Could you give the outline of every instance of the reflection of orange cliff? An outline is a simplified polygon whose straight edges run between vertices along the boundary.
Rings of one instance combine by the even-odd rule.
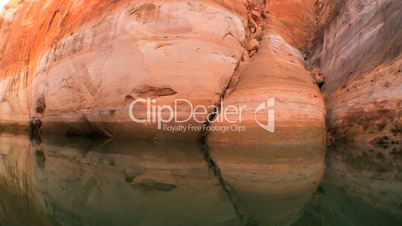
[[[0,203],[0,225],[39,225],[48,226],[53,225],[41,203],[37,191],[36,187],[34,186],[32,173],[36,168],[35,154],[32,151],[30,143],[26,136],[21,136],[0,134],[0,192],[1,196]]]
[[[0,136],[2,143],[1,149],[2,163],[6,168],[1,171],[1,183],[12,185],[13,177],[17,183],[10,192],[22,194],[29,190],[28,203],[37,203],[37,211],[46,211],[49,216],[44,215],[44,220],[48,217],[56,220],[58,224],[68,225],[72,222],[80,222],[89,225],[109,225],[116,222],[120,225],[135,222],[146,225],[164,225],[168,223],[176,225],[185,225],[197,223],[204,225],[214,225],[218,223],[225,225],[241,225],[239,217],[235,210],[240,210],[263,224],[278,218],[275,212],[268,212],[268,218],[261,219],[258,208],[288,213],[299,213],[314,191],[323,173],[322,157],[307,162],[303,153],[298,156],[290,156],[291,161],[285,156],[279,157],[273,154],[270,162],[263,163],[259,160],[240,155],[233,156],[213,155],[220,164],[222,175],[232,190],[230,195],[236,195],[240,200],[231,199],[215,177],[195,144],[183,143],[173,143],[155,144],[144,142],[121,141],[101,144],[86,140],[78,140],[72,144],[70,139],[45,140],[41,145],[29,145],[26,137],[5,135]],[[230,163],[245,162],[238,168],[231,168]],[[275,201],[274,196],[283,197],[282,201]],[[258,202],[257,209],[250,204]],[[259,156],[258,149],[251,152]],[[292,219],[296,221],[297,215],[292,215]],[[254,199],[255,196],[259,197],[259,201]],[[281,223],[285,219],[278,219]]]
[[[196,144],[171,144],[157,145],[145,142],[127,142],[104,144],[95,143],[85,140],[79,140],[70,145],[71,140],[57,140],[57,144],[50,140],[38,145],[30,146],[27,137],[0,135],[1,143],[2,164],[6,169],[1,171],[1,183],[12,185],[14,180],[17,184],[9,191],[20,195],[29,190],[28,203],[36,202],[37,211],[44,210],[48,214],[47,218],[56,220],[56,225],[70,225],[74,223],[88,225],[129,225],[133,224],[152,225],[186,225],[194,223],[201,225],[211,225],[216,223],[236,225],[238,221],[232,205],[228,199],[204,161]],[[12,216],[22,212],[9,212],[6,216]]]

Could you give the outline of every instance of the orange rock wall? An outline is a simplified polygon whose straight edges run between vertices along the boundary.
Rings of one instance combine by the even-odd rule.
[[[262,23],[264,30],[258,53],[248,62],[241,62],[237,77],[225,96],[224,104],[238,106],[247,105],[247,111],[241,124],[247,127],[247,133],[229,133],[212,133],[209,137],[210,143],[217,143],[222,145],[234,143],[239,145],[267,147],[273,145],[283,145],[289,148],[306,145],[319,152],[325,151],[325,105],[319,90],[312,78],[310,72],[305,69],[303,53],[298,49],[311,38],[308,28],[314,28],[315,7],[312,1],[268,1],[265,9],[268,16]],[[267,111],[254,114],[258,106],[272,98],[275,99],[275,132],[271,133],[263,129],[256,123],[256,119],[267,124]],[[219,122],[212,125],[230,125],[230,123]],[[305,20],[301,18],[310,18]]]
[[[224,133],[215,130],[207,136],[208,149],[211,157],[219,167],[219,172],[225,180],[239,196],[246,207],[247,215],[254,220],[256,225],[291,225],[293,221],[291,216],[301,216],[297,206],[304,202],[304,198],[309,199],[311,195],[308,190],[316,190],[323,176],[325,165],[326,134],[325,117],[326,112],[324,100],[318,87],[313,80],[311,74],[305,67],[304,55],[300,50],[311,38],[309,29],[314,27],[315,8],[311,1],[279,1],[268,1],[266,6],[267,18],[262,22],[263,34],[258,51],[250,60],[241,62],[237,74],[227,92],[224,98],[224,104],[238,106],[246,105],[242,120],[238,125],[246,128],[246,132],[231,131]],[[293,202],[294,206],[282,206],[278,201],[292,193],[285,185],[290,183],[297,188],[298,193],[306,195]],[[257,124],[256,120],[266,126],[268,122],[268,110],[274,110],[274,131],[268,131]],[[256,113],[257,109],[269,100],[274,101],[274,106]],[[210,126],[233,126],[230,122],[214,122]],[[275,200],[262,196],[268,191],[275,196]],[[239,181],[248,181],[258,182],[252,187]],[[274,204],[274,208],[264,207],[268,203]],[[222,117],[224,111],[220,110],[217,117]],[[228,117],[232,121],[236,121],[237,117]],[[246,178],[241,172],[248,172]],[[278,209],[283,210],[279,214]]]
[[[25,1],[14,6],[15,12],[12,18],[4,21],[2,28],[0,86],[0,119],[2,123],[24,126],[31,120],[42,120],[44,133],[100,133],[107,136],[146,137],[163,137],[163,134],[155,134],[155,125],[134,124],[128,116],[128,104],[136,98],[159,97],[159,104],[170,104],[176,98],[186,98],[194,103],[207,105],[216,103],[227,84],[244,50],[242,44],[247,38],[247,2],[242,0],[234,1],[205,1]],[[138,110],[137,114],[143,114],[143,110]],[[186,113],[187,109],[182,109],[182,114]]]

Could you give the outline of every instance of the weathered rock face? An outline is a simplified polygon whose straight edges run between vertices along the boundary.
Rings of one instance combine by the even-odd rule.
[[[136,100],[152,98],[160,105],[171,105],[178,99],[185,99],[195,105],[212,106],[219,102],[220,97],[225,95],[229,83],[236,91],[227,99],[231,105],[240,95],[249,99],[242,101],[252,107],[269,97],[277,98],[278,129],[289,131],[270,137],[271,141],[280,137],[279,142],[285,142],[285,135],[296,143],[301,138],[319,146],[323,145],[323,103],[318,92],[303,65],[303,56],[295,47],[302,48],[307,41],[314,26],[314,6],[312,0],[298,1],[269,1],[265,9],[262,1],[217,1],[213,0],[193,1],[94,1],[88,2],[76,1],[65,2],[43,1],[14,2],[5,13],[1,28],[0,95],[0,120],[2,125],[26,127],[30,121],[35,132],[40,126],[42,134],[94,135],[112,137],[147,138],[199,138],[199,132],[177,133],[173,135],[158,129],[155,121],[143,123],[133,122],[128,113],[130,104]],[[232,81],[241,59],[255,54],[260,46],[260,39],[263,39],[260,54],[250,63],[241,65],[238,84]],[[146,104],[136,104],[132,112],[135,117],[142,120],[148,117]],[[187,119],[191,110],[183,103],[175,109],[178,120]],[[199,121],[191,120],[185,123],[201,125],[208,117],[204,113]],[[255,124],[249,128],[251,137],[259,126]],[[270,25],[262,32],[265,17]],[[247,125],[252,118],[252,113],[248,112],[246,117]],[[163,117],[169,117],[166,112],[161,112]],[[254,140],[263,138],[255,135]],[[307,136],[305,131],[312,131]]]
[[[215,161],[223,178],[233,192],[237,194],[237,199],[244,207],[244,214],[258,225],[291,225],[300,216],[302,208],[317,188],[323,176],[324,168],[325,138],[325,105],[319,89],[304,66],[304,56],[297,47],[301,48],[308,40],[306,31],[300,28],[307,26],[312,26],[299,18],[313,18],[314,6],[310,1],[269,1],[267,8],[272,17],[265,21],[263,36],[259,46],[258,53],[248,62],[241,63],[237,74],[227,92],[224,99],[224,105],[218,114],[217,119],[224,117],[225,106],[233,105],[240,109],[245,106],[240,123],[236,115],[226,115],[229,120],[223,121],[218,120],[212,123],[211,128],[219,126],[232,126],[232,121],[238,121],[237,126],[246,128],[246,132],[231,131],[223,133],[216,131],[211,132],[206,138],[211,159]],[[301,36],[295,37],[281,34],[288,34],[287,29]],[[291,204],[282,201],[288,199],[293,200]],[[255,185],[251,186],[246,181],[253,181]],[[274,131],[268,125],[274,123]],[[292,10],[288,11],[284,10],[289,6]],[[309,10],[303,10],[305,6]],[[307,17],[302,14],[307,13]]]
[[[303,0],[299,1],[291,0],[271,0],[266,3],[266,9],[269,13],[270,22],[270,28],[276,32],[291,45],[299,49],[304,49],[312,37],[312,35],[315,31],[316,19],[315,0]]]
[[[307,144],[313,149],[325,150],[325,106],[319,90],[308,71],[304,67],[304,58],[301,52],[284,39],[280,34],[285,32],[286,28],[278,26],[279,21],[287,21],[289,28],[302,26],[303,22],[297,16],[292,17],[297,10],[288,12],[290,14],[282,15],[274,9],[282,9],[292,4],[288,1],[277,1],[272,11],[273,15],[277,15],[267,22],[258,53],[251,61],[241,64],[236,80],[225,95],[225,105],[233,105],[237,106],[246,105],[242,119],[239,125],[247,128],[247,133],[211,133],[207,140],[211,143],[220,144],[237,144],[254,146],[259,145],[265,146],[272,145],[292,145],[296,146]],[[263,129],[257,122],[267,125],[267,110],[274,110],[275,132],[271,133]],[[259,107],[268,101],[275,106],[267,106],[265,111],[255,112]],[[213,126],[230,125],[229,122],[216,122]],[[301,38],[291,43],[302,43],[306,41]],[[309,12],[314,13],[313,8]],[[230,118],[231,122],[236,119]]]
[[[311,57],[312,63],[319,65],[326,78],[323,90],[328,110],[328,126],[336,140],[341,141],[346,139],[351,140],[377,143],[394,143],[401,142],[402,90],[402,60],[401,56],[402,40],[402,2],[397,0],[365,1],[345,1],[319,1],[320,17],[319,25],[321,32],[322,43],[318,45]]]
[[[245,28],[247,23],[246,3],[242,0],[230,1],[147,1],[74,1],[64,2],[43,0],[33,2],[27,1],[19,5],[12,19],[3,21],[1,35],[0,116],[1,124],[14,124],[25,126],[31,119],[42,120],[42,133],[99,133],[106,136],[147,138],[161,136],[156,132],[155,123],[145,124],[133,123],[128,114],[128,106],[134,100],[141,98],[156,98],[159,104],[172,104],[174,99],[185,98],[195,104],[209,105],[216,103],[227,84],[243,52],[242,43],[246,38],[248,32]],[[144,105],[134,109],[134,114],[139,118],[145,117]],[[178,109],[179,118],[190,110],[183,107]]]
[[[266,143],[280,138],[277,143],[285,142],[285,136],[291,136],[295,145],[301,137],[312,144],[323,145],[323,105],[320,95],[303,66],[303,56],[295,47],[302,48],[310,35],[310,31],[314,24],[314,7],[312,1],[269,1],[266,10],[260,1],[205,1],[196,2],[170,1],[155,1],[151,3],[139,1],[122,1],[104,3],[73,1],[67,4],[54,1],[43,1],[16,3],[9,9],[1,27],[2,37],[0,97],[1,124],[25,127],[30,121],[41,127],[42,133],[56,133],[73,135],[90,134],[112,137],[128,137],[132,138],[195,137],[199,136],[198,132],[172,136],[156,129],[156,123],[134,123],[128,114],[129,106],[134,100],[150,98],[155,99],[161,105],[168,105],[181,98],[205,106],[214,105],[225,94],[228,84],[233,84],[227,100],[230,105],[241,95],[249,99],[242,102],[254,107],[267,98],[277,98],[278,130],[287,130],[262,142]],[[232,83],[234,74],[246,48],[253,55],[260,46],[260,52],[251,63],[241,65],[237,83]],[[252,112],[247,112],[246,119],[248,125],[253,122],[248,134],[256,140],[262,140],[260,136],[254,136],[254,131],[263,132],[254,121]],[[148,117],[145,104],[137,105],[132,114],[141,119]],[[176,113],[179,119],[186,118],[190,109],[180,105]],[[263,18],[269,18],[269,25],[262,33]],[[305,131],[311,131],[311,141]],[[248,94],[249,90],[255,90],[254,94]],[[199,122],[188,121],[193,124],[203,124]],[[257,42],[263,38],[262,46]],[[268,65],[270,71],[264,71]]]

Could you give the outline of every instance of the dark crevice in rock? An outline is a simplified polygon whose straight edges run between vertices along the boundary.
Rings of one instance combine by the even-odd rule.
[[[235,85],[232,85],[238,76],[240,61],[239,61],[230,80],[228,84],[223,91],[219,99],[219,102],[215,104],[215,108],[213,110],[208,116],[204,124],[200,139],[200,149],[203,155],[204,159],[208,165],[208,168],[212,170],[214,174],[217,179],[219,184],[227,195],[235,211],[237,216],[242,223],[247,226],[253,226],[257,225],[256,221],[250,217],[246,214],[244,208],[240,204],[236,193],[224,180],[219,167],[216,163],[212,158],[210,154],[209,148],[207,143],[208,129],[211,125],[211,124],[217,116],[222,106],[221,105],[222,101],[223,101],[228,90],[234,88]]]
[[[200,136],[199,140],[204,143],[206,143],[206,138],[208,135],[208,129],[213,121],[214,121],[221,109],[221,104],[229,90],[233,91],[236,81],[238,77],[240,62],[240,60],[239,60],[229,81],[227,85],[224,89],[221,94],[218,102],[214,104],[216,106],[212,109],[214,110],[208,114],[208,118],[204,121],[203,131]]]
[[[250,226],[254,226],[258,225],[257,221],[250,216],[240,202],[238,196],[235,191],[230,185],[226,183],[222,175],[219,167],[210,154],[209,147],[207,143],[208,132],[212,122],[216,119],[222,107],[221,105],[227,94],[235,90],[239,76],[239,69],[245,53],[250,57],[255,57],[260,47],[259,42],[263,37],[256,39],[261,32],[262,35],[262,28],[261,24],[263,20],[255,18],[257,16],[251,12],[255,12],[259,7],[260,13],[259,18],[262,18],[263,11],[261,10],[266,3],[262,1],[260,7],[253,5],[249,2],[248,10],[250,11],[249,16],[248,32],[247,37],[248,41],[247,45],[243,45],[245,51],[237,63],[233,73],[227,85],[222,92],[218,102],[215,105],[212,112],[208,114],[208,117],[205,122],[203,127],[203,131],[200,136],[200,149],[208,166],[213,172],[223,190],[228,196],[229,199],[232,204],[237,216],[243,225]],[[251,42],[255,43],[252,49],[248,48]]]
[[[319,54],[323,46],[325,33],[325,29],[330,26],[343,11],[346,4],[345,0],[329,1],[316,0],[315,4],[316,10],[316,24],[315,31],[312,38],[307,42],[304,48],[305,49],[304,53],[306,62],[306,66],[311,69],[321,65]]]
[[[211,113],[208,116],[203,126],[204,130],[201,134],[200,140],[204,143],[208,134],[207,130],[210,126],[211,122],[216,118],[221,108],[221,104],[226,96],[229,92],[233,92],[237,84],[239,76],[239,70],[241,63],[244,59],[244,55],[246,54],[250,57],[255,57],[259,49],[260,45],[260,41],[262,40],[262,35],[259,40],[256,40],[255,36],[259,36],[263,32],[263,28],[262,23],[265,22],[261,19],[264,13],[262,9],[263,9],[267,1],[263,1],[258,3],[248,2],[247,10],[249,10],[248,17],[248,24],[246,28],[247,33],[246,36],[246,40],[247,44],[243,44],[244,51],[237,63],[233,73],[227,85],[223,90],[217,103],[215,103],[215,107]],[[255,48],[250,50],[248,45],[251,41],[256,43]]]
[[[323,86],[325,82],[325,75],[321,72],[320,68],[313,68],[315,69],[311,70],[311,74],[313,79],[315,83],[320,89],[320,91]],[[308,71],[308,68],[307,69]]]

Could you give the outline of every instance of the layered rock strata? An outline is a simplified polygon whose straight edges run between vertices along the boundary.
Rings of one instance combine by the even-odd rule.
[[[319,89],[308,70],[304,66],[304,56],[298,48],[303,48],[304,44],[308,42],[308,35],[303,27],[314,27],[314,20],[303,20],[299,18],[314,18],[314,4],[310,1],[269,1],[266,7],[269,16],[262,22],[263,34],[258,51],[249,61],[242,62],[236,75],[224,98],[224,105],[217,114],[217,119],[210,124],[211,128],[238,126],[246,130],[242,132],[229,130],[228,132],[212,131],[206,137],[210,157],[217,165],[224,181],[237,196],[237,200],[245,207],[244,214],[249,217],[248,222],[253,222],[257,225],[291,225],[300,216],[302,207],[312,196],[323,176],[325,164],[324,157],[326,140],[325,133],[325,105]],[[234,109],[227,109],[228,106],[234,106],[238,109],[244,109],[241,119],[235,114],[226,114]],[[301,35],[297,37],[283,35],[289,34],[289,30]],[[254,186],[248,186],[247,181],[254,181]],[[283,201],[292,199],[292,205]],[[218,120],[227,117],[226,121]],[[288,6],[291,10],[287,11]]]
[[[241,64],[235,80],[227,92],[224,99],[225,105],[244,106],[241,119],[228,115],[229,120],[216,122],[211,126],[227,126],[237,120],[239,126],[243,126],[247,129],[246,133],[231,132],[227,133],[211,133],[208,137],[209,143],[222,144],[241,144],[254,146],[259,145],[265,146],[272,145],[291,145],[295,146],[309,144],[312,149],[324,150],[325,144],[325,105],[319,90],[312,78],[310,72],[305,69],[303,55],[294,45],[308,41],[301,38],[297,41],[282,37],[280,33],[285,33],[287,28],[306,26],[303,21],[291,13],[297,14],[295,10],[283,15],[275,11],[270,12],[273,16],[263,23],[264,27],[263,37],[257,54],[250,61]],[[294,6],[295,2],[283,1],[267,4],[267,10],[270,10],[269,6],[273,4],[276,6],[272,10],[285,8],[289,5]],[[312,3],[310,10],[304,10],[309,18],[313,16],[309,15],[315,11]],[[218,113],[218,118],[222,118],[222,114],[225,114],[225,108]],[[278,26],[279,21],[287,21]],[[268,116],[270,109],[272,115]],[[269,124],[274,125],[268,129]]]
[[[186,99],[192,103],[206,106],[216,104],[229,81],[244,50],[243,46],[248,37],[248,3],[242,0],[230,1],[110,1],[43,1],[25,1],[14,6],[5,12],[13,15],[3,18],[1,29],[0,94],[0,120],[2,125],[8,125],[26,127],[30,121],[34,123],[41,121],[42,133],[79,134],[93,134],[111,137],[149,138],[162,137],[166,135],[157,130],[155,122],[141,123],[133,122],[128,113],[129,105],[135,100],[151,98],[156,100],[159,105],[172,105],[175,99]],[[132,113],[140,120],[146,118],[146,105],[136,105]],[[179,119],[186,118],[190,110],[186,104],[178,105],[177,114]],[[196,134],[187,134],[195,139]],[[197,124],[194,120],[187,122]]]
[[[318,1],[319,31],[315,46],[309,58],[312,65],[319,66],[326,79],[323,89],[328,110],[328,126],[332,135],[338,143],[351,142],[358,142],[371,143],[375,145],[382,145],[401,144],[402,88],[402,60],[401,56],[402,40],[402,2],[397,0],[365,1],[344,1]]]

